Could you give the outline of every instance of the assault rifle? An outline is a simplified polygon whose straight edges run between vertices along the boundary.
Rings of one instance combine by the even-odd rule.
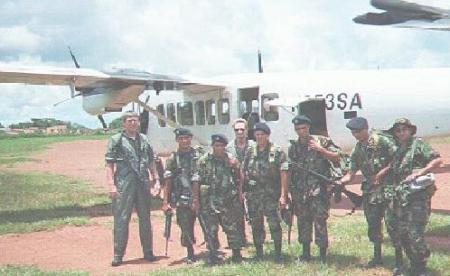
[[[293,162],[292,163],[296,165],[296,168],[298,168],[303,171],[308,173],[313,176],[321,180],[331,184],[333,187],[332,191],[335,195],[336,198],[339,198],[340,193],[342,193],[352,202],[354,206],[350,214],[352,214],[356,208],[361,206],[362,205],[363,197],[359,195],[356,193],[349,191],[342,185],[336,181],[333,180],[328,177],[323,175],[319,173],[306,168],[297,163]]]
[[[164,236],[166,240],[165,247],[165,255],[167,258],[168,254],[168,245],[171,234],[171,227],[173,212],[170,210],[169,210],[165,212],[165,225],[164,232],[163,236]]]

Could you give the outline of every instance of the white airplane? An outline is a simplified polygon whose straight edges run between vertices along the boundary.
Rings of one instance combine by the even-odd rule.
[[[355,17],[353,21],[360,24],[375,25],[394,25],[395,27],[425,29],[429,30],[450,31],[450,0],[410,0],[406,1],[398,0],[370,0],[371,4],[376,8],[385,11],[380,13],[375,13],[371,12]]]
[[[116,70],[112,72],[104,72],[88,69],[70,68],[37,68],[13,67],[1,65],[0,70],[0,83],[21,83],[41,85],[67,85],[71,87],[72,96],[81,95],[84,110],[94,116],[111,111],[120,111],[127,103],[137,102],[150,112],[147,133],[155,149],[162,154],[175,149],[173,128],[179,126],[190,128],[193,132],[198,143],[207,144],[212,133],[223,133],[233,138],[231,123],[236,118],[243,117],[249,119],[251,124],[259,120],[268,124],[272,130],[271,140],[287,148],[288,140],[297,138],[291,120],[296,114],[305,114],[313,120],[312,132],[329,136],[339,145],[348,149],[356,142],[344,125],[351,117],[362,116],[368,118],[371,127],[379,129],[388,129],[397,117],[407,117],[418,126],[418,136],[432,136],[450,133],[450,69],[400,69],[357,71],[306,71],[287,73],[261,73],[221,76],[200,81],[130,70]],[[149,90],[149,105],[138,97],[145,90]]]

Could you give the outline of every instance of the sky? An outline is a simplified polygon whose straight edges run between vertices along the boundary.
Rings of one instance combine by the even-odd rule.
[[[102,70],[114,67],[138,68],[157,73],[185,76],[210,77],[222,74],[237,74],[257,71],[257,49],[262,50],[265,72],[276,72],[302,70],[326,70],[392,68],[450,67],[450,32],[426,31],[353,24],[352,17],[374,10],[367,0],[281,0],[277,1],[261,0],[225,0],[221,1],[205,0],[136,0],[120,1],[95,0],[61,1],[8,0],[0,2],[0,64],[74,67],[66,46],[71,47],[82,67]],[[69,87],[0,84],[0,123],[6,125],[35,118],[50,117],[79,123],[89,127],[101,127],[97,119],[82,110],[80,97],[55,106],[54,104],[70,97]],[[117,117],[118,113],[105,116],[107,121]],[[438,2],[450,7],[450,1],[439,0]]]

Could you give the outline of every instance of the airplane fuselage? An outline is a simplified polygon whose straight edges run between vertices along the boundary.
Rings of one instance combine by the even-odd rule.
[[[388,129],[396,118],[407,117],[418,126],[418,136],[432,136],[450,133],[450,69],[395,69],[391,70],[355,71],[308,71],[292,73],[274,73],[229,75],[208,80],[217,84],[221,84],[226,88],[203,92],[177,91],[164,91],[158,96],[151,94],[151,105],[179,124],[192,130],[200,143],[207,144],[212,133],[225,133],[230,139],[234,135],[231,126],[233,120],[240,117],[245,117],[247,112],[258,116],[260,121],[266,122],[272,130],[271,139],[286,148],[290,139],[297,139],[291,121],[296,114],[302,113],[310,116],[318,125],[316,131],[320,134],[328,134],[340,147],[351,148],[356,142],[344,125],[351,117],[362,116],[368,118],[371,128]],[[158,151],[166,151],[176,148],[172,127],[162,126],[155,116],[150,115],[148,135]],[[322,99],[315,102],[307,99]],[[204,108],[195,107],[204,104]]]

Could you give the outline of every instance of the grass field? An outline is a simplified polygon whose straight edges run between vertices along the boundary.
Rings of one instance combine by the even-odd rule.
[[[0,139],[0,165],[2,164],[11,165],[15,163],[20,162],[31,160],[29,157],[32,153],[46,149],[52,143],[73,141],[80,140],[101,140],[106,139],[111,135],[103,135],[100,134],[96,135],[81,135],[59,136],[28,137],[6,137]]]
[[[108,206],[110,201],[106,194],[101,194],[95,193],[89,184],[85,182],[67,177],[45,173],[8,173],[0,171],[0,234],[26,232],[53,229],[61,225],[82,225],[88,223],[92,208],[99,206],[105,207],[109,210]]]
[[[19,266],[7,265],[5,266],[0,266],[0,275],[10,275],[33,276],[54,276],[58,275],[65,276],[70,276],[81,275],[79,276],[89,275],[89,272],[66,270],[51,271],[49,272],[41,270],[34,266]]]
[[[275,264],[270,259],[270,253],[274,246],[270,243],[265,249],[268,261],[257,263],[250,260],[240,265],[228,264],[210,268],[202,262],[197,265],[175,269],[163,269],[152,273],[151,275],[232,275],[350,275],[391,275],[390,271],[394,265],[394,252],[386,235],[383,251],[385,263],[383,267],[369,270],[364,269],[363,265],[371,258],[372,248],[366,234],[367,228],[363,215],[359,213],[353,216],[341,217],[330,217],[329,222],[329,233],[331,241],[328,265],[324,265],[316,260],[310,263],[299,265],[295,262],[300,250],[300,246],[296,240],[297,233],[293,233],[293,241],[289,247],[286,241],[283,246],[286,262],[282,265]],[[450,248],[438,245],[431,245],[432,255],[429,261],[429,269],[430,275],[450,275]],[[427,229],[427,234],[447,238],[450,236],[450,215],[433,214]],[[313,255],[318,256],[317,246],[313,246],[312,251]],[[253,257],[254,251],[250,246],[250,253],[243,255]]]

